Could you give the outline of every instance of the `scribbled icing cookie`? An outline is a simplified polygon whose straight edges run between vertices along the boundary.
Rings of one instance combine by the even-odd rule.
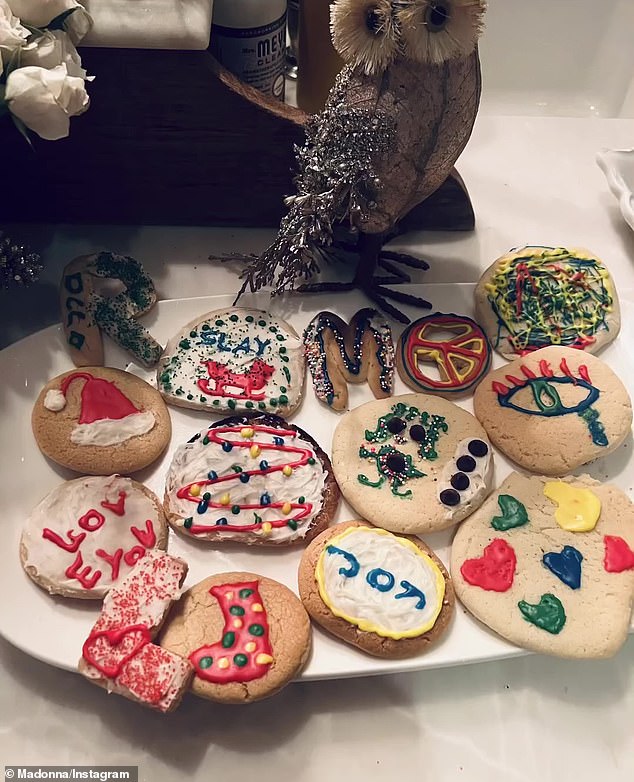
[[[171,435],[171,423],[167,409],[159,393],[147,383],[134,375],[120,370],[100,367],[85,367],[80,370],[67,372],[49,381],[39,394],[32,413],[32,425],[35,438],[41,451],[48,457],[59,464],[81,473],[101,475],[109,475],[115,472],[126,474],[142,469],[156,460],[166,447]]]
[[[291,681],[303,668],[311,649],[311,632],[309,618],[300,601],[288,588],[274,580],[248,572],[231,572],[211,576],[188,590],[172,612],[160,637],[161,647],[188,659],[194,666],[195,674],[191,687],[193,694],[216,701],[231,703],[247,703],[273,695]]]
[[[417,320],[408,326],[400,337],[397,349],[397,367],[401,379],[413,390],[453,397],[472,390],[488,370],[491,359],[491,350],[487,337],[475,321],[465,316],[452,314],[435,313]]]
[[[321,312],[310,322],[303,335],[306,360],[313,382],[315,393],[318,399],[339,412],[345,410],[348,405],[347,383],[361,383],[367,381],[375,397],[382,398],[391,396],[393,390],[394,372],[394,348],[391,329],[386,320],[375,310],[368,308],[358,311],[347,324],[342,319],[330,312]]]
[[[161,355],[162,348],[151,335],[136,319],[149,311],[156,302],[157,298],[153,282],[138,260],[108,252],[102,252],[77,258],[65,267],[60,288],[60,298],[62,321],[65,337],[73,362],[77,366],[101,366],[104,362],[102,331],[112,339],[144,366],[151,367],[156,365]],[[115,280],[123,284],[124,290],[113,296],[108,296],[97,290],[101,279]]]
[[[84,645],[78,667],[81,674],[94,684],[161,712],[171,712],[177,707],[193,676],[193,666],[187,659],[153,643],[173,602],[179,599],[183,582],[187,573],[187,564],[182,560],[159,551],[149,551],[137,564],[124,580],[110,591],[106,597],[99,617]]]
[[[223,413],[235,411],[266,411],[286,417],[297,408],[301,400],[304,381],[304,358],[301,340],[289,324],[263,311],[236,308],[212,312],[185,326],[178,335],[169,341],[158,368],[158,388],[167,402],[174,405]]]
[[[338,506],[339,492],[328,457],[306,432],[276,416],[252,414],[225,419],[202,431],[175,452],[166,480],[165,507],[170,524],[180,532],[198,539],[214,541],[232,541],[253,544],[286,545],[312,538],[328,525]]]
[[[475,513],[458,528],[451,548],[451,573],[457,597],[473,615],[509,641],[528,649],[564,657],[608,657],[616,653],[627,637],[634,598],[634,505],[622,491],[614,486],[600,483],[586,476],[559,480],[548,477],[526,477],[513,472]]]
[[[493,442],[503,453],[528,470],[550,475],[563,475],[615,450],[630,433],[632,421],[632,407],[627,390],[611,369],[598,358],[573,348],[548,347],[527,355],[489,374],[477,388],[474,398],[474,411]]]
[[[492,487],[493,459],[490,445],[482,428],[472,415],[443,398],[419,394],[409,394],[365,404],[347,413],[338,425],[333,438],[332,459],[335,476],[345,498],[360,515],[377,526],[396,532],[415,534],[446,528],[462,520],[480,505]]]
[[[298,579],[301,600],[312,619],[340,639],[373,655],[388,658],[402,658],[422,653],[440,639],[447,628],[454,611],[454,595],[451,581],[442,563],[428,547],[417,538],[396,535],[358,521],[350,521],[328,529],[312,542],[301,557]]]
[[[21,536],[20,554],[23,567],[32,580],[52,594],[89,599],[101,599],[112,586],[122,581],[148,549],[166,547],[168,530],[160,500],[145,487],[129,478],[114,475],[109,477],[85,477],[63,483],[46,496],[28,517]]]
[[[612,278],[603,263],[586,250],[527,246],[518,250],[513,250],[496,261],[481,277],[475,292],[476,317],[483,325],[493,347],[509,360],[551,345],[574,348],[594,353],[617,337],[620,326],[619,302]]]

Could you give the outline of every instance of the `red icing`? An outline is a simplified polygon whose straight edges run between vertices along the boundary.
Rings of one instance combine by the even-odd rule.
[[[214,389],[210,388],[208,378],[200,379],[196,382],[200,389],[205,393],[211,396],[238,399],[247,399],[255,401],[261,401],[265,399],[265,392],[254,393],[264,388],[275,372],[275,368],[260,359],[256,359],[250,367],[241,373],[233,372],[224,364],[214,361],[208,361],[202,362],[206,367],[210,379],[214,381]],[[238,394],[226,391],[226,387],[237,389],[242,389],[242,393]]]
[[[114,555],[110,555],[104,550],[100,548],[95,551],[96,555],[104,559],[111,567],[111,578],[113,581],[117,579],[119,575],[120,565],[123,554],[123,550],[121,547],[115,551]]]
[[[130,530],[137,540],[146,548],[153,548],[156,544],[156,537],[152,522],[149,518],[145,524],[145,531],[134,526],[131,527]]]
[[[521,370],[525,377],[529,379],[534,379],[537,377],[535,373],[528,367],[524,365],[521,365]]]
[[[129,690],[132,695],[139,700],[152,705],[157,705],[168,695],[171,689],[180,690],[181,685],[179,681],[174,682],[177,674],[185,668],[190,669],[188,663],[174,654],[154,644],[148,643],[140,649],[138,653],[124,665],[121,672],[117,678],[117,683]]]
[[[78,378],[86,381],[81,393],[81,408],[79,420],[80,424],[92,423],[105,418],[115,420],[119,420],[133,414],[140,412],[132,403],[119,389],[114,382],[95,377],[87,372],[75,372],[65,378],[62,382],[60,388],[61,392],[65,397],[71,383]]]
[[[189,659],[194,665],[197,676],[207,681],[221,684],[233,682],[246,682],[260,678],[268,672],[271,662],[256,663],[258,655],[263,654],[273,657],[269,637],[269,628],[265,610],[255,611],[254,606],[263,606],[257,581],[227,584],[212,587],[209,591],[217,600],[220,606],[225,624],[221,640],[211,645],[201,647],[190,654]],[[258,624],[263,630],[262,635],[253,634],[248,628]],[[236,638],[232,644],[225,646],[223,641],[232,632]],[[237,665],[234,658],[242,654],[246,659],[246,664]],[[231,607],[239,607],[245,611],[242,615],[231,614]],[[218,663],[224,657],[231,663],[225,668],[221,668]],[[213,662],[206,667],[200,665],[205,658],[211,658]],[[251,590],[251,595],[244,597],[239,596],[240,590]],[[242,621],[242,627],[236,628],[233,623],[237,619]],[[248,644],[254,644],[255,648],[247,651]]]
[[[92,568],[88,565],[81,570],[83,563],[83,559],[80,551],[78,551],[75,559],[71,565],[65,571],[65,575],[70,579],[74,579],[78,580],[84,589],[93,589],[101,578],[102,572],[96,569],[91,575]]]
[[[79,533],[75,533],[71,529],[67,533],[70,542],[67,543],[58,533],[48,528],[44,528],[42,532],[42,537],[54,543],[61,548],[71,553],[75,553],[86,536],[86,532]]]
[[[634,569],[634,552],[623,538],[616,536],[611,536],[605,535],[604,540],[605,551],[604,560],[604,568],[606,572],[617,573]]]
[[[125,512],[125,501],[127,496],[125,491],[120,491],[118,497],[118,501],[115,503],[111,503],[105,500],[100,503],[102,507],[109,510],[118,516],[124,516]]]
[[[83,645],[82,654],[85,660],[108,678],[116,678],[121,672],[124,665],[139,652],[141,648],[151,641],[150,633],[147,627],[143,625],[135,625],[120,628],[105,630],[93,630]]]
[[[124,562],[130,566],[134,566],[145,554],[147,550],[142,546],[135,546],[124,554]]]
[[[488,591],[504,592],[512,587],[516,565],[516,556],[513,548],[502,539],[498,539],[492,541],[485,549],[482,557],[474,559],[465,560],[460,569],[463,578],[470,584]]]
[[[550,366],[549,362],[544,359],[539,361],[539,366],[540,372],[542,377],[553,377],[554,374]]]
[[[573,374],[568,366],[565,357],[561,359],[560,368],[563,374],[573,380],[573,383],[576,384],[577,380]]]
[[[78,523],[81,528],[89,532],[95,531],[101,528],[105,522],[105,516],[93,508],[79,518]]]
[[[512,385],[517,386],[522,386],[525,382],[525,380],[517,378],[517,377],[510,375],[506,375],[505,377],[506,381]]]
[[[589,374],[588,369],[586,365],[580,365],[578,369],[579,374],[582,379],[586,382],[590,384],[591,384],[591,380]]]

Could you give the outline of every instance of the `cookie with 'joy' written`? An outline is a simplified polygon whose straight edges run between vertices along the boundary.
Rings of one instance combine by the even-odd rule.
[[[540,652],[571,658],[597,658],[615,655],[627,637],[634,598],[634,506],[625,494],[615,486],[599,483],[586,476],[560,480],[512,473],[501,486],[457,531],[451,549],[451,572],[457,596],[467,610],[497,633],[517,645]]]

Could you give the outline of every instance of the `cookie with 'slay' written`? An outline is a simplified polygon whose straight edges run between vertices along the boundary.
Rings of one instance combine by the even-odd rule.
[[[117,369],[98,367],[85,367],[80,370],[67,372],[49,381],[40,392],[32,413],[32,425],[34,436],[41,451],[56,463],[81,473],[97,475],[110,475],[114,472],[125,474],[139,470],[154,462],[166,448],[171,435],[171,423],[168,411],[159,393],[147,383],[134,375]]]
[[[32,580],[51,594],[88,599],[101,599],[111,587],[124,579],[149,548],[166,549],[168,528],[160,501],[150,490],[131,479],[116,475],[108,477],[83,477],[60,485],[45,497],[28,517],[21,536],[20,555],[24,569]]]
[[[169,341],[158,367],[158,389],[169,404],[220,413],[239,411],[256,411],[274,413],[284,417],[290,415],[301,403],[304,381],[304,358],[301,340],[290,325],[264,311],[239,308],[230,308],[212,312],[187,324]]]
[[[494,631],[515,644],[539,652],[570,658],[598,658],[614,656],[627,637],[634,600],[634,505],[622,491],[614,486],[600,483],[586,476],[560,480],[512,473],[475,513],[460,526],[453,541],[451,553],[451,572],[457,596],[468,611]]]
[[[451,580],[442,563],[428,547],[417,538],[396,535],[356,520],[331,527],[315,539],[304,552],[299,569],[298,580],[301,599],[311,618],[338,638],[372,655],[388,658],[403,658],[424,652],[442,637],[448,626],[454,611],[454,595]]]
[[[273,695],[291,681],[303,668],[311,650],[311,631],[309,618],[297,596],[283,585],[271,579],[251,573],[231,572],[211,576],[188,590],[171,613],[159,639],[162,648],[186,658],[194,665],[195,674],[191,687],[194,694],[217,701],[229,703],[246,703]]]

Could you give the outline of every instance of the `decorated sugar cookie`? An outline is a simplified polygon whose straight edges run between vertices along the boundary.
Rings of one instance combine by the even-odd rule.
[[[493,459],[491,448],[483,429],[473,416],[450,402],[437,396],[409,394],[365,404],[347,413],[338,425],[333,438],[332,461],[337,481],[345,498],[360,515],[375,525],[395,532],[415,534],[446,528],[462,520],[480,505],[492,487]]]
[[[188,590],[170,615],[160,638],[162,648],[189,659],[196,671],[191,687],[193,694],[225,703],[247,703],[273,695],[291,681],[303,668],[311,649],[311,632],[309,618],[300,601],[288,588],[274,580],[251,573],[231,572],[211,576]]]
[[[491,359],[491,351],[487,337],[475,321],[465,316],[450,314],[437,313],[418,319],[408,326],[400,337],[397,349],[397,366],[401,379],[414,390],[452,397],[472,390],[488,370]]]
[[[617,336],[620,326],[619,302],[612,278],[603,263],[586,250],[527,246],[504,255],[485,271],[478,284],[475,294],[477,318],[483,325],[494,348],[507,358],[512,359],[551,345],[573,348],[595,353]]]
[[[49,381],[39,394],[32,413],[32,425],[35,438],[41,451],[55,462],[78,472],[108,476],[114,472],[125,474],[139,470],[156,460],[168,444],[171,433],[171,423],[167,409],[159,393],[147,383],[134,375],[117,369],[98,367],[85,367],[81,370],[67,372]]]
[[[417,538],[399,536],[357,521],[335,525],[317,537],[305,551],[300,563],[298,579],[301,599],[312,619],[339,638],[375,656],[390,658],[401,658],[422,653],[442,637],[453,615],[454,595],[450,579],[443,565],[429,548]]]
[[[630,433],[632,421],[632,408],[627,390],[611,369],[598,358],[574,348],[548,347],[529,354],[489,374],[477,388],[474,399],[474,411],[493,442],[503,453],[528,470],[550,475],[563,475],[582,465],[614,451]]]
[[[222,420],[195,436],[190,442],[179,447],[174,456],[166,478],[165,507],[169,523],[180,532],[198,539],[214,541],[231,541],[252,544],[286,545],[312,538],[328,525],[338,507],[339,493],[328,457],[306,432],[276,416],[252,414]]]
[[[85,477],[63,483],[45,497],[28,517],[21,536],[20,554],[23,567],[32,580],[52,594],[89,599],[101,599],[111,587],[126,578],[136,563],[150,549],[166,547],[168,530],[162,507],[157,497],[145,487],[129,478],[114,475],[109,477]]]
[[[300,403],[304,384],[304,360],[302,342],[289,324],[263,311],[236,308],[212,312],[188,324],[168,343],[158,369],[158,388],[167,402],[174,405],[223,413],[235,411],[265,411],[285,417],[294,411]]]
[[[312,377],[315,393],[318,399],[339,412],[345,410],[348,404],[347,383],[361,383],[367,381],[375,397],[384,398],[392,395],[394,376],[394,348],[391,329],[386,320],[375,310],[367,308],[359,311],[351,319],[349,324],[331,312],[321,312],[310,322],[303,336],[307,364]]]
[[[614,486],[600,483],[586,476],[559,480],[546,477],[526,477],[513,472],[501,486],[457,531],[451,549],[451,572],[457,597],[473,615],[509,641],[532,650],[564,657],[608,657],[616,653],[627,637],[634,600],[634,505],[623,492]]]
[[[193,666],[188,660],[153,643],[173,602],[179,599],[183,582],[187,573],[187,564],[182,560],[159,551],[149,551],[137,564],[124,580],[113,588],[106,597],[99,617],[84,645],[78,667],[80,673],[93,683],[105,689],[162,712],[172,712],[179,704],[184,693],[188,689],[193,673]]]

